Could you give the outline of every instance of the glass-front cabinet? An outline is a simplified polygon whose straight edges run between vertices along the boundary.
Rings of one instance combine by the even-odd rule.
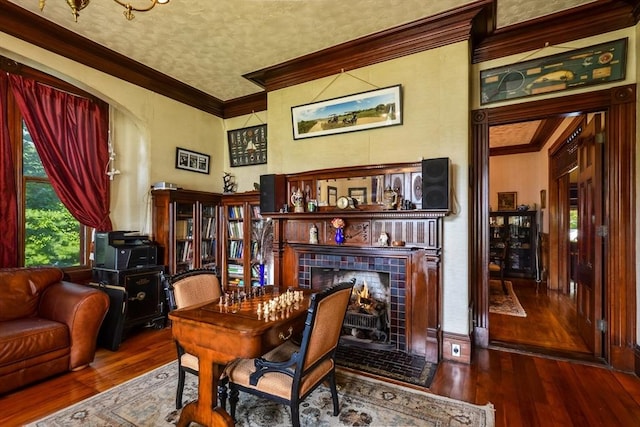
[[[180,272],[199,268],[216,269],[219,265],[218,232],[219,223],[218,218],[218,212],[222,196],[213,193],[185,190],[152,190],[153,204],[153,237],[162,249],[163,254],[162,258],[169,274],[176,274]]]
[[[260,232],[263,219],[260,213],[259,192],[248,192],[244,193],[223,196],[224,231],[223,256],[226,262],[226,266],[222,273],[223,283],[227,286],[256,286],[260,285],[261,270],[259,253],[260,245]]]
[[[505,277],[524,278],[536,279],[537,254],[537,211],[498,211],[490,213],[490,260],[505,254]]]

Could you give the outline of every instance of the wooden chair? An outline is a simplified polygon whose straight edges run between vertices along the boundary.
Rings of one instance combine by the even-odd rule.
[[[204,303],[205,302],[218,299],[222,293],[220,283],[215,270],[205,269],[196,269],[180,273],[171,277],[167,286],[167,291],[171,310]],[[179,373],[178,384],[176,394],[176,409],[182,408],[182,398],[186,374],[187,372],[197,376],[199,370],[199,366],[197,357],[188,353],[176,342],[178,357],[178,365]],[[224,407],[223,395],[221,397],[221,405]]]
[[[504,272],[506,263],[507,247],[506,242],[502,248],[497,248],[496,251],[490,254],[489,271],[490,274],[494,273],[498,273],[499,275],[503,291],[506,295],[508,292],[504,278]]]
[[[231,415],[234,419],[240,390],[249,393],[290,406],[292,423],[296,427],[300,425],[299,414],[299,404],[321,383],[328,380],[333,402],[333,416],[338,415],[339,409],[335,378],[335,354],[355,279],[351,281],[338,284],[312,295],[301,342],[299,347],[288,341],[261,357],[254,359],[240,359],[231,363],[225,371],[229,382],[230,391],[229,396]]]

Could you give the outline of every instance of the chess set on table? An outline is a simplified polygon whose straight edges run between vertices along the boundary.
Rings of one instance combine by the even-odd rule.
[[[220,298],[218,302],[207,305],[205,309],[222,313],[230,313],[247,318],[262,320],[266,322],[288,318],[293,311],[303,310],[307,310],[309,306],[309,293],[298,289],[289,289],[281,293],[277,289],[272,286],[266,286],[264,287],[254,287],[249,292],[239,289],[225,292]]]

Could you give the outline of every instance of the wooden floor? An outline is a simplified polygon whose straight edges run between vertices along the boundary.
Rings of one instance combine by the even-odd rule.
[[[539,426],[587,427],[592,426],[640,426],[640,379],[633,375],[614,371],[602,366],[580,363],[572,363],[557,359],[533,356],[515,352],[476,348],[471,365],[442,361],[430,389],[433,393],[479,404],[492,403],[496,409],[496,427]],[[124,341],[117,352],[99,349],[95,361],[90,368],[62,375],[0,397],[0,426],[19,426],[89,397],[175,359],[175,349],[169,330],[144,329]]]
[[[543,282],[537,288],[534,280],[506,279],[513,283],[514,292],[527,314],[526,318],[490,313],[489,322],[490,340],[494,343],[524,349],[530,349],[549,354],[560,354],[582,360],[589,359],[588,355],[592,354],[581,337],[577,328],[575,293],[567,294],[547,290]]]

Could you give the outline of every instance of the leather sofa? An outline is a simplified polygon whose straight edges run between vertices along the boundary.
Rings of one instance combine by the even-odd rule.
[[[50,267],[0,268],[0,395],[7,392],[54,375],[87,367],[94,359],[98,332],[109,307],[109,298],[105,293],[93,288],[63,280],[64,274],[61,269]]]

